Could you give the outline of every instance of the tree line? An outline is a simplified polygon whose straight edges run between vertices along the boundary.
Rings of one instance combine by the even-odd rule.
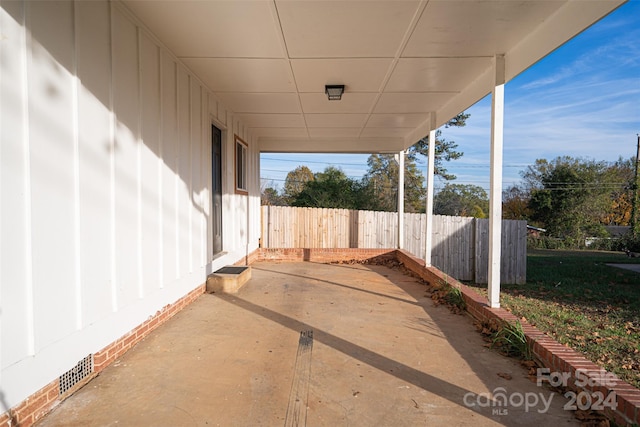
[[[398,175],[399,163],[396,154],[371,154],[367,160],[367,171],[363,178],[358,180],[350,178],[339,168],[330,165],[321,172],[314,173],[306,166],[299,166],[287,174],[282,192],[270,185],[262,190],[262,205],[279,205],[303,207],[316,207],[384,211],[396,211],[398,195]],[[435,151],[435,174],[447,183],[444,188],[440,190],[434,199],[435,214],[485,217],[488,212],[488,196],[482,187],[450,183],[457,178],[446,169],[446,162],[461,158],[463,153],[457,150],[458,146],[455,142],[444,138],[440,130],[436,131]],[[405,181],[404,208],[405,212],[420,213],[425,211],[426,197],[425,179],[418,166],[419,159],[428,157],[429,139],[427,135],[406,151],[404,177]],[[444,128],[465,126],[469,115],[462,112],[447,123]]]
[[[576,246],[587,237],[607,237],[606,225],[630,226],[635,177],[635,158],[622,159],[612,162],[562,156],[551,160],[540,159],[520,172],[521,182],[503,190],[503,219],[527,220],[528,224],[545,229],[547,236],[571,242]],[[321,172],[314,173],[306,166],[299,166],[288,173],[281,191],[270,185],[262,190],[262,204],[307,207],[339,208],[363,210],[397,211],[399,161],[394,154],[371,154],[367,160],[367,171],[361,180],[349,178],[340,168],[330,166]],[[456,177],[447,171],[445,163],[458,159],[463,155],[454,141],[446,140],[439,130],[436,136],[435,174],[446,183],[434,196],[434,213],[441,215],[468,216],[483,218],[489,214],[489,202],[487,192],[480,186],[454,183]],[[418,158],[427,156],[429,141],[427,136],[406,151],[404,210],[411,213],[424,213],[426,193],[425,179],[417,164]],[[464,126],[469,115],[462,113],[450,121],[446,126]]]
[[[598,161],[591,159],[560,156],[552,160],[540,159],[521,172],[522,180],[520,184],[509,187],[503,192],[503,219],[522,219],[545,229],[548,236],[574,241],[576,245],[587,237],[607,237],[606,225],[629,226],[631,221],[632,199],[634,192],[635,158],[626,159],[620,158],[614,162]]]

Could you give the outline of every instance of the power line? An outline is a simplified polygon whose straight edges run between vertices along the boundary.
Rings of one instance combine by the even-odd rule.
[[[319,161],[307,160],[293,159],[273,158],[269,157],[261,160],[266,161],[275,161],[299,163],[304,164],[304,163],[317,164],[324,164],[346,166],[366,166],[366,162],[360,163],[339,162],[331,161]],[[451,163],[447,166],[458,168],[489,168],[491,164],[479,164]],[[502,168],[524,168],[530,166],[529,164],[503,164]],[[422,160],[416,160],[416,163],[425,166],[426,162]]]
[[[323,161],[302,160],[298,159],[281,159],[268,157],[270,158],[265,158],[260,161],[276,161],[289,162],[298,163],[305,164],[303,163],[318,164],[329,164],[334,165],[355,166],[361,166],[366,165],[366,162],[362,163],[345,163],[341,162]]]
[[[562,185],[570,184],[573,185],[582,185],[587,184],[592,185],[590,184],[601,185],[627,185],[627,183],[623,182],[610,182],[588,181],[582,181],[584,182],[576,181],[571,182],[567,181],[560,181],[558,182],[544,182],[545,184]]]

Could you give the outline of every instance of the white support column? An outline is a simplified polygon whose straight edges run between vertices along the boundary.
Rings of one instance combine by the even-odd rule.
[[[432,260],[433,232],[432,234],[433,214],[434,186],[435,170],[435,162],[436,118],[435,113],[430,113],[430,126],[428,152],[427,171],[426,218],[425,254],[425,265],[428,267],[432,265]]]
[[[502,177],[503,153],[504,101],[505,67],[504,55],[497,55],[494,59],[495,82],[492,95],[491,137],[490,188],[489,235],[489,245],[488,298],[490,307],[495,308],[500,307],[500,273],[501,255]]]
[[[398,249],[404,249],[404,175],[405,161],[404,157],[405,155],[404,151],[400,151],[398,157],[398,206]]]

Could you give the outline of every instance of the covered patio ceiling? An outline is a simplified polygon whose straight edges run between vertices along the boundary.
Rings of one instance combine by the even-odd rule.
[[[429,133],[433,125],[438,127],[491,92],[495,83],[494,56],[504,54],[506,82],[620,5],[625,0],[520,0],[480,1],[445,0],[307,1],[300,0],[224,1],[150,1],[124,0],[129,9],[235,113],[258,141],[261,152],[397,152],[407,148]],[[329,101],[324,92],[325,84],[343,84],[347,87],[341,101]]]

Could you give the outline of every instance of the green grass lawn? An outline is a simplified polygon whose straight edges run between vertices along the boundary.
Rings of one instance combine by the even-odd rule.
[[[606,265],[610,263],[640,263],[640,259],[628,258],[622,253],[590,251],[533,250],[528,252],[527,265],[527,285],[501,285],[501,305],[562,343],[566,344],[583,353],[585,357],[617,375],[640,389],[640,274]],[[486,295],[485,285],[469,285],[477,288]]]

